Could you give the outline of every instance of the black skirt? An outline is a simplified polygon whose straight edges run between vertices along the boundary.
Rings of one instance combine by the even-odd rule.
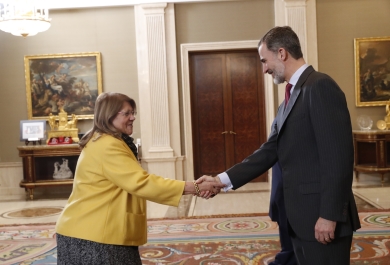
[[[134,265],[142,265],[141,260],[137,246],[128,246],[104,244],[91,241],[61,235],[57,233],[56,235],[57,245],[57,264],[60,265],[127,265],[129,264]]]

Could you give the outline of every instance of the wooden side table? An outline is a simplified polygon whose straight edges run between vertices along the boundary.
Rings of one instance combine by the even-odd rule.
[[[54,179],[53,176],[55,170],[54,165],[57,162],[62,165],[64,159],[68,159],[68,166],[74,176],[77,161],[81,151],[79,148],[78,144],[69,144],[65,145],[46,145],[22,146],[16,147],[19,151],[19,156],[22,157],[23,169],[23,179],[19,185],[26,189],[31,200],[33,200],[34,187],[48,186],[48,187],[52,186],[73,185],[73,179]]]
[[[380,174],[382,178],[382,184],[384,180],[384,174],[390,171],[390,131],[385,130],[381,131],[377,130],[356,130],[353,131],[354,147],[355,151],[354,156],[354,168],[357,180],[359,172],[363,172],[370,173],[374,172]]]

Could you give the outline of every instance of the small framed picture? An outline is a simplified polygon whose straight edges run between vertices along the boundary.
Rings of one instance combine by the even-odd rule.
[[[20,121],[20,141],[27,141],[25,140],[32,141],[36,141],[44,139],[46,134],[46,120],[24,120]]]

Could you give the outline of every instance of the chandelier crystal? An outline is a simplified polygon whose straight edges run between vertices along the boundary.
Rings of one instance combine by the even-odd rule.
[[[16,1],[11,1],[0,3],[0,30],[10,33],[16,36],[22,36],[24,37],[36,35],[37,33],[45,31],[49,29],[51,19],[47,16],[49,16],[49,12],[47,8],[38,7],[35,5],[33,0],[14,0]]]

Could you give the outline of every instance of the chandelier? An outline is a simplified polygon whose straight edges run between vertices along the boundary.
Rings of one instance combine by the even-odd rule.
[[[12,1],[1,1],[4,3],[0,3],[0,30],[10,33],[16,36],[22,36],[24,37],[36,35],[37,33],[45,31],[50,28],[50,18],[48,17],[49,13],[47,8],[38,7],[35,5],[33,0],[16,0]]]

